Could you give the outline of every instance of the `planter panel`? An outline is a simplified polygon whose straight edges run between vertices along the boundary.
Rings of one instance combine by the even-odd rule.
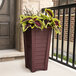
[[[24,34],[24,39],[25,53],[25,59],[26,67],[28,68],[33,72],[37,71],[38,70],[47,70],[48,64],[49,51],[50,47],[51,33],[51,28],[45,29],[41,31],[40,29],[35,29],[31,30],[30,27]]]

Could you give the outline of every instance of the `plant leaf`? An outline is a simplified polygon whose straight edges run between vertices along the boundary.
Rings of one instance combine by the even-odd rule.
[[[50,17],[54,17],[54,14],[52,10],[50,9],[45,9],[45,11]]]
[[[36,27],[42,29],[43,29],[43,24],[41,20],[40,19],[36,19],[35,23],[34,21]]]
[[[22,25],[23,27],[22,28],[24,33],[29,27],[31,27],[29,23],[28,24],[24,23]]]
[[[29,17],[29,16],[25,18],[21,21],[24,22],[28,21],[33,18],[31,17]]]
[[[53,19],[53,20],[56,26],[60,28],[61,28],[60,21],[56,18]]]

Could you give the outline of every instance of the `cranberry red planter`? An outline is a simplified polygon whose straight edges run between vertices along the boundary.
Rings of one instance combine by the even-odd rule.
[[[50,47],[51,33],[51,28],[45,29],[41,31],[41,30],[36,28],[32,30],[30,28],[25,32],[24,33],[24,40],[25,54],[25,59],[26,67],[30,69],[32,73],[33,72],[34,72],[38,70],[47,70],[48,65],[49,51]]]

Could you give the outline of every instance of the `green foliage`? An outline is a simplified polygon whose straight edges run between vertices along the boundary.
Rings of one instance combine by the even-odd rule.
[[[50,17],[54,17],[54,15],[53,11],[49,9],[45,9],[45,11]]]
[[[59,28],[61,28],[60,21],[56,18],[54,18],[54,14],[52,10],[50,9],[45,9],[45,11],[48,15],[48,16],[43,14],[43,13],[38,14],[38,16],[33,14],[26,16],[28,15],[20,15],[20,23],[22,26],[23,32],[25,32],[30,26],[31,29],[36,28],[38,28],[42,30],[46,28],[46,30],[49,25],[52,29],[54,29],[56,33],[60,33]]]
[[[66,56],[65,56],[63,56],[63,60],[65,60],[66,62],[67,58]],[[69,58],[69,62],[72,63],[73,59],[71,58]],[[61,54],[58,54],[58,58],[61,58]],[[52,55],[56,57],[56,53],[55,53]],[[75,63],[76,65],[76,60]]]

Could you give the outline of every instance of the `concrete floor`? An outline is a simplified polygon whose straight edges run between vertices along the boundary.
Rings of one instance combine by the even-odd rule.
[[[10,50],[6,49],[8,50],[0,50],[0,58],[13,57],[20,56],[24,56],[24,52],[20,52],[14,49],[8,49]]]
[[[47,71],[38,71],[34,73],[31,73],[26,67],[25,69],[24,63],[24,59],[20,60],[17,60],[5,62],[0,62],[0,76],[76,76],[76,70],[70,68],[56,62],[49,60],[49,64],[48,69]]]

